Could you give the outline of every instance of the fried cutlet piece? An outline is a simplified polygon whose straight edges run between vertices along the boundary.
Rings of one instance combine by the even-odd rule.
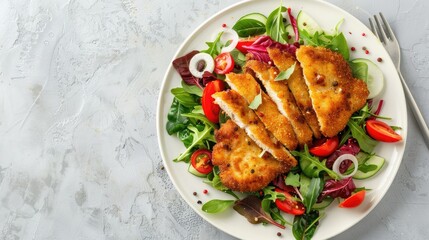
[[[276,81],[274,80],[279,73],[279,71],[276,67],[272,67],[265,63],[255,60],[248,60],[245,66],[246,69],[251,69],[255,74],[257,78],[261,81],[265,88],[267,93],[276,104],[279,110],[291,123],[299,143],[302,146],[306,144],[311,144],[312,140],[313,134],[311,130],[307,124],[304,117],[296,104],[294,97],[290,91],[287,85],[287,80],[281,81]]]
[[[291,124],[278,110],[276,105],[262,89],[256,80],[248,73],[242,74],[230,73],[226,75],[226,81],[233,90],[237,92],[246,99],[248,105],[254,100],[257,95],[261,93],[262,98],[262,102],[255,111],[256,114],[270,132],[284,145],[290,150],[294,150],[297,146],[298,142],[297,140]]]
[[[259,155],[262,151],[253,140],[248,137],[243,129],[239,128],[233,121],[229,120],[226,123],[222,124],[221,128],[215,132],[215,138],[217,142],[212,151],[212,163],[219,167],[220,173],[219,175],[222,183],[231,190],[243,192],[250,192],[259,190],[266,186],[278,175],[282,173],[288,172],[290,168],[288,164],[276,160],[271,154],[265,153],[261,158]]]
[[[308,92],[308,88],[305,82],[301,67],[299,63],[296,58],[286,51],[282,51],[278,48],[268,48],[268,53],[270,57],[273,61],[276,67],[281,71],[285,71],[290,68],[294,64],[296,64],[294,71],[287,81],[287,84],[298,106],[308,125],[312,131],[315,138],[321,138],[322,136],[316,114],[314,111],[312,104],[311,99]]]
[[[297,162],[295,158],[284,147],[265,127],[263,123],[259,119],[252,109],[249,108],[246,100],[239,94],[233,90],[226,90],[228,91],[217,92],[211,96],[215,99],[215,103],[219,105],[222,110],[226,112],[239,127],[243,128],[250,138],[256,142],[256,144],[264,150],[272,154],[277,160],[282,161],[291,166],[295,166]]]
[[[369,93],[366,83],[359,79],[353,78],[351,70],[347,62],[340,54],[325,48],[308,46],[302,46],[296,51],[297,58],[300,62],[302,67],[306,83],[309,89],[309,93],[312,100],[313,107],[317,116],[322,134],[328,137],[333,137],[343,130],[347,123],[353,113],[363,107],[366,102],[367,97]]]

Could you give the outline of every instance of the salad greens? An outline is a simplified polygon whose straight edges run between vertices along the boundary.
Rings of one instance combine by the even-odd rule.
[[[375,159],[370,160],[374,155],[374,149],[378,142],[369,136],[365,129],[365,124],[368,119],[379,117],[380,105],[375,114],[367,103],[361,110],[353,114],[346,127],[339,135],[339,145],[334,152],[327,157],[318,157],[310,153],[309,147],[305,145],[302,149],[290,152],[297,158],[299,165],[295,167],[286,175],[281,175],[269,185],[258,192],[251,193],[246,197],[240,199],[235,192],[225,186],[221,181],[218,167],[214,166],[212,171],[204,176],[204,182],[215,189],[229,194],[236,199],[232,200],[213,199],[207,202],[201,207],[203,211],[209,213],[218,213],[232,208],[245,217],[252,223],[269,223],[284,229],[286,224],[292,226],[292,233],[296,239],[311,239],[315,233],[320,220],[323,215],[321,211],[332,203],[335,198],[348,198],[355,192],[366,188],[356,188],[352,177],[342,179],[338,173],[332,170],[332,166],[338,157],[344,154],[357,155],[359,160],[358,170],[362,176],[372,176],[380,169],[385,160]],[[325,47],[341,54],[349,64],[354,77],[367,81],[368,77],[368,65],[364,62],[355,62],[349,61],[350,57],[349,49],[345,35],[339,31],[342,20],[336,25],[334,33],[328,34],[319,28],[299,28],[290,8],[286,8],[282,4],[267,16],[259,13],[251,13],[240,18],[232,27],[237,33],[240,38],[256,37],[251,44],[244,46],[240,50],[238,46],[229,53],[234,61],[234,72],[242,72],[248,57],[268,63],[271,61],[267,52],[268,47],[276,47],[293,55],[300,44]],[[186,148],[174,161],[190,163],[192,153],[199,149],[211,149],[216,142],[214,135],[215,130],[230,118],[221,110],[219,116],[219,123],[213,123],[206,118],[201,101],[205,99],[203,90],[208,82],[218,79],[225,79],[224,75],[205,72],[202,78],[196,78],[189,73],[189,60],[200,51],[193,51],[173,61],[173,65],[182,78],[181,87],[170,89],[174,98],[168,113],[166,128],[168,134],[177,136]],[[215,58],[222,52],[224,45],[221,41],[223,31],[218,33],[213,42],[206,42],[208,48],[202,51]],[[280,208],[279,202],[283,204],[295,204],[293,223],[288,222],[285,218],[285,213],[291,213]],[[294,71],[297,63],[295,62],[289,69],[280,72],[275,80],[279,81],[288,80]],[[256,109],[262,102],[262,90],[248,106],[252,109]],[[351,161],[344,161],[340,166],[339,172],[351,173]],[[285,29],[292,26],[295,36],[295,42],[291,44],[291,38]],[[298,213],[299,206],[303,206],[304,211]],[[306,29],[319,29],[310,32]],[[285,17],[287,11],[289,22]]]

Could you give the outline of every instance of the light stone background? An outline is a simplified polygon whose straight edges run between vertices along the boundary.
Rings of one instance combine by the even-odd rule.
[[[236,2],[232,0],[211,0],[207,1],[179,0],[152,1],[143,0],[0,0],[0,239],[234,239],[200,218],[179,196],[162,166],[155,129],[156,103],[163,75],[179,45],[203,21],[220,10]],[[429,235],[429,182],[428,151],[413,119],[409,114],[409,131],[404,159],[392,186],[379,206],[358,224],[334,239],[427,239]],[[393,27],[402,46],[403,73],[425,117],[429,121],[429,31],[429,0],[330,0],[367,23],[367,15],[383,11]]]

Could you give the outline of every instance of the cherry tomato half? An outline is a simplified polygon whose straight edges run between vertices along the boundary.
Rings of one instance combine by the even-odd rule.
[[[219,121],[219,116],[220,108],[214,101],[212,94],[221,91],[225,89],[225,85],[223,81],[219,80],[215,80],[210,82],[209,82],[204,89],[202,97],[202,106],[204,113],[208,120],[214,123],[218,123]]]
[[[364,200],[366,191],[364,190],[358,191],[360,192],[355,193],[349,197],[339,204],[339,207],[346,208],[353,208],[359,206]]]
[[[339,144],[339,140],[338,136],[333,136],[335,137],[324,139],[320,139],[316,141],[314,146],[309,149],[309,152],[316,156],[321,157],[326,157],[330,155],[337,149]]]
[[[242,47],[245,46],[249,46],[253,44],[257,38],[254,38],[250,39],[240,40],[237,44],[236,49],[243,53],[244,54],[246,54],[248,51],[244,48]]]
[[[402,137],[393,130],[390,126],[383,122],[376,120],[368,120],[366,123],[366,129],[369,135],[376,140],[384,142],[396,142],[402,140]]]
[[[229,52],[224,52],[219,55],[214,59],[215,63],[215,65],[214,72],[218,74],[226,74],[230,72],[234,69],[234,64],[235,64],[234,60],[232,56]]]
[[[278,188],[276,188],[275,191],[281,193],[285,194],[285,200],[275,199],[275,203],[278,209],[289,214],[296,215],[301,215],[305,213],[305,209],[304,205],[300,202],[296,201],[292,195],[288,192]]]
[[[211,172],[213,168],[211,161],[212,156],[210,151],[206,149],[197,149],[191,156],[191,163],[195,170],[196,169],[199,173],[203,174],[207,174]]]

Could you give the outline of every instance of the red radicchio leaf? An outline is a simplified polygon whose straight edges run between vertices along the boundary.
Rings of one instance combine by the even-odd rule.
[[[325,183],[324,188],[319,196],[318,201],[322,201],[325,198],[329,196],[329,197],[336,198],[338,197],[345,198],[349,197],[356,188],[351,176],[350,178],[345,178],[338,181],[333,179],[327,180]]]
[[[355,138],[349,138],[345,144],[338,149],[331,155],[328,158],[326,162],[326,166],[330,169],[332,169],[332,167],[336,159],[340,156],[344,154],[350,154],[355,155],[360,152],[360,148]],[[352,161],[348,160],[344,160],[340,165],[339,170],[342,174],[343,173],[351,166],[352,162]]]
[[[295,18],[292,14],[291,12],[291,8],[288,8],[288,15],[292,26],[295,34],[295,42],[298,42],[299,40],[299,33],[297,25],[297,22]]]
[[[184,82],[189,85],[196,85],[201,88],[202,88],[200,81],[202,80],[192,75],[189,69],[189,63],[193,56],[200,52],[196,50],[194,50],[183,56],[176,59],[172,62],[173,66],[179,74]]]
[[[296,193],[295,189],[291,186],[290,185],[286,185],[285,180],[285,176],[282,174],[278,176],[272,181],[272,185],[278,188],[287,192],[296,194]]]
[[[379,115],[383,106],[384,101],[382,100],[380,100],[377,107],[376,112],[375,110],[374,115]],[[376,119],[376,118],[375,116],[371,116],[367,119]]]
[[[207,71],[206,70],[203,74],[202,81],[203,86],[206,86],[208,83],[217,79],[216,76],[215,76],[211,73]]]
[[[268,36],[261,36],[252,44],[248,46],[243,46],[243,49],[247,50],[251,55],[251,59],[252,59],[268,63],[271,59],[269,57],[267,50],[268,47],[273,47],[278,48],[281,50],[286,51],[295,56],[295,53],[297,48],[295,45],[291,44],[284,44],[277,42],[273,40]]]
[[[233,207],[234,211],[235,210],[240,214],[247,218],[247,219],[250,223],[255,224],[263,222],[266,223],[270,223],[280,228],[284,229],[286,227],[282,225],[273,220],[271,217],[266,214],[262,208],[262,204],[261,200],[257,197],[253,195],[250,195],[245,198],[236,202]]]

